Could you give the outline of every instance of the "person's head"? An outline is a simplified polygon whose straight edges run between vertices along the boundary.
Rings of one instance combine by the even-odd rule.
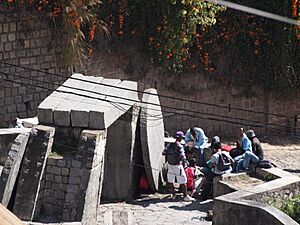
[[[194,158],[190,158],[189,161],[189,166],[191,167],[195,167],[196,165],[196,159]]]
[[[181,131],[176,131],[175,135],[176,141],[180,141],[179,142],[184,138],[184,133]]]
[[[244,135],[244,128],[239,128],[238,133],[239,138],[240,137]]]
[[[190,130],[190,132],[192,136],[196,141],[197,138],[197,134],[195,128],[196,127],[191,127]]]
[[[220,148],[221,148],[221,142],[219,137],[217,136],[216,136],[212,138],[211,144],[211,148],[216,149],[216,150]]]
[[[251,129],[247,131],[246,134],[249,139],[253,139],[256,135],[255,136],[254,130]]]

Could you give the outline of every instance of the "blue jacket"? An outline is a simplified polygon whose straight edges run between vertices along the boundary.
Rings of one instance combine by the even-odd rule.
[[[190,129],[188,129],[185,135],[185,142],[186,144],[191,141],[195,141],[195,148],[198,149],[203,149],[204,145],[208,142],[208,139],[204,132],[201,128],[195,128],[196,134],[197,135],[196,140],[195,140],[191,134]]]
[[[250,141],[245,133],[244,132],[241,142],[242,142],[242,146],[241,146],[243,150],[247,151],[251,151],[252,153],[252,145],[251,141]]]

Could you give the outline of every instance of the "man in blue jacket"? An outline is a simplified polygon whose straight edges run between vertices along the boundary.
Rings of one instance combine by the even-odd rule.
[[[203,129],[196,127],[190,127],[192,128],[188,129],[185,135],[185,144],[191,148],[195,148],[199,156],[199,165],[202,166],[204,165],[204,157],[203,150],[208,141],[208,139],[203,130]]]

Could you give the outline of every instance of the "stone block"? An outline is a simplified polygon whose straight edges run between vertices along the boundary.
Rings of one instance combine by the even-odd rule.
[[[69,177],[69,184],[80,184],[80,177]]]
[[[65,197],[65,193],[62,191],[58,191],[55,193],[55,197],[60,200],[63,200]]]
[[[28,140],[29,136],[29,133],[24,133],[18,135],[12,144],[8,152],[8,154],[7,159],[6,159],[1,173],[0,182],[0,198],[1,204],[7,207],[9,201],[12,194],[15,183],[23,157]]]
[[[60,189],[60,185],[57,183],[52,183],[52,189],[55,190],[59,190]]]
[[[63,176],[63,180],[62,180],[64,184],[67,184],[68,182],[68,177],[67,176]]]
[[[71,176],[75,177],[76,176],[80,176],[81,172],[82,171],[78,168],[72,168],[71,167],[69,176]]]
[[[78,185],[71,184],[67,184],[67,192],[70,193],[77,193],[78,191]]]
[[[67,168],[62,168],[61,173],[61,175],[66,176],[70,175],[69,174],[69,169]]]
[[[16,34],[14,33],[9,33],[8,36],[8,41],[10,41],[11,42],[16,40]]]
[[[10,43],[5,43],[4,46],[4,50],[8,52],[12,50],[12,44]]]
[[[1,34],[0,37],[0,39],[2,43],[7,42],[8,38],[7,34]]]
[[[96,100],[93,106],[91,107],[90,112],[90,119],[89,117],[90,123],[90,128],[97,129],[106,129],[111,123],[111,121],[115,121],[118,117],[117,117],[113,114],[111,115],[107,114],[106,116],[104,112],[108,111],[111,109],[119,110],[117,108],[106,101]],[[103,86],[100,85],[101,88],[97,87],[97,91],[99,94],[110,95],[113,88],[109,86]],[[121,82],[120,80],[114,79],[103,79],[101,83],[105,85],[107,85],[118,86]],[[101,95],[97,97],[100,98]]]
[[[56,165],[56,159],[52,158],[49,157],[47,160],[47,165]]]
[[[56,175],[60,175],[61,173],[61,168],[60,168],[56,166],[48,166],[47,169],[47,173],[55,174]]]
[[[38,125],[32,130],[32,132],[28,142],[20,172],[19,179],[23,181],[18,183],[17,188],[13,210],[13,213],[23,220],[32,221],[34,215],[38,215],[40,213],[35,211],[38,197],[38,193],[40,193],[40,182],[44,174],[44,168],[47,161],[47,156],[51,149],[53,141],[54,132],[54,128]]]
[[[4,23],[3,26],[3,32],[7,33],[8,31],[9,33],[9,24],[8,23]]]
[[[15,22],[11,22],[9,25],[9,31],[11,32],[15,32],[17,29],[17,24]]]
[[[52,182],[53,180],[54,182],[54,175],[52,174],[46,174],[46,181]]]
[[[72,162],[72,167],[75,168],[80,168],[82,163],[80,161],[74,160]]]
[[[102,191],[101,198],[107,200],[124,200],[132,198],[136,188],[133,184],[139,182],[133,180],[133,172],[139,173],[134,170],[134,166],[132,166],[133,158],[135,161],[134,153],[134,149],[135,137],[137,122],[139,112],[139,108],[132,107],[129,111],[124,114],[118,119],[108,128],[107,133],[107,137],[105,151],[105,157],[106,159],[104,167],[104,174]],[[126,130],[126,132],[117,132],[120,130]],[[137,170],[140,168],[135,168]]]
[[[61,100],[61,95],[57,92],[53,92],[50,96],[45,99],[38,107],[37,113],[39,120],[40,123],[50,124],[54,124],[53,116],[53,112],[55,108],[55,107]]]
[[[57,166],[60,167],[65,167],[66,165],[66,160],[62,159],[58,159],[60,160],[57,160]]]
[[[62,176],[55,175],[54,178],[54,182],[61,183],[62,183]]]

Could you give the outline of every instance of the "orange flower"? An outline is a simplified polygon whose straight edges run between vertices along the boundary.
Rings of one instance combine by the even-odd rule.
[[[96,26],[96,21],[95,19],[91,27],[89,32],[90,40],[91,41],[95,40],[94,39]]]

